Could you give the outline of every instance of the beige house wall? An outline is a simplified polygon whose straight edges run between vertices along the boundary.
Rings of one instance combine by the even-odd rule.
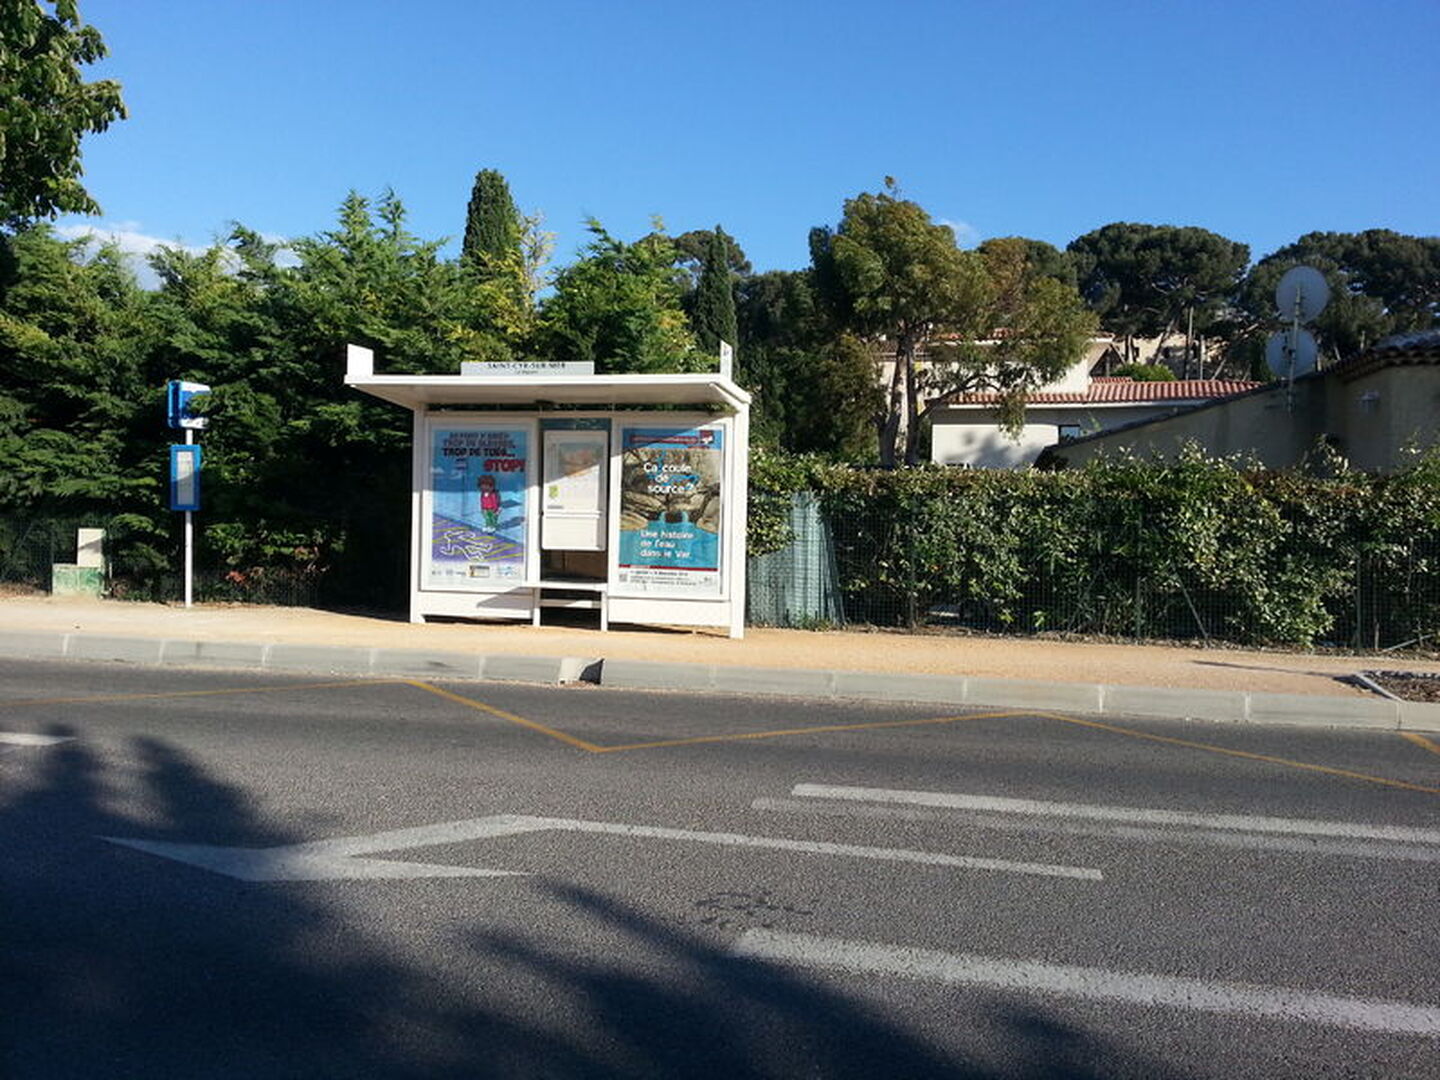
[[[1239,453],[1254,457],[1264,466],[1279,468],[1294,464],[1313,446],[1317,435],[1305,419],[1318,403],[1323,416],[1323,392],[1319,380],[1295,385],[1294,410],[1288,408],[1285,390],[1278,388],[1254,393],[1219,405],[1204,407],[1130,429],[1110,432],[1058,448],[1055,454],[1072,465],[1127,452],[1141,458],[1174,459],[1187,443],[1197,443],[1213,456],[1227,456]]]
[[[1214,456],[1246,455],[1273,469],[1298,465],[1323,436],[1358,470],[1387,473],[1402,464],[1408,447],[1440,445],[1440,365],[1396,365],[1345,381],[1327,373],[1295,382],[1292,403],[1283,387],[1274,387],[1125,430],[1109,432],[1056,448],[1055,454],[1071,466],[1124,451],[1143,458],[1174,458],[1188,441],[1197,444]]]
[[[1341,449],[1354,468],[1374,472],[1387,472],[1403,462],[1410,449],[1422,449],[1440,444],[1440,367],[1432,365],[1407,365],[1382,368],[1341,385],[1332,397],[1330,414],[1335,430],[1344,434]]]
[[[1085,392],[1090,382],[1090,370],[1113,344],[1113,339],[1109,337],[1091,339],[1081,358],[1056,380],[1037,388],[1036,392]],[[895,363],[893,352],[882,351],[876,352],[875,367],[877,384],[887,392],[894,374]],[[921,356],[916,359],[917,372],[924,372],[940,363]],[[1172,338],[1172,344],[1177,340],[1183,341],[1183,335],[1179,338]]]

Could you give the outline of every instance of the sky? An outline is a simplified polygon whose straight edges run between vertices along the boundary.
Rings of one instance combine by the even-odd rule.
[[[407,206],[411,231],[456,252],[475,172],[498,168],[523,211],[540,213],[555,238],[555,265],[573,262],[591,216],[626,241],[647,233],[657,215],[672,234],[719,224],[738,239],[757,270],[803,268],[811,226],[839,223],[845,198],[880,189],[887,175],[969,247],[991,236],[1024,235],[1060,246],[1113,220],[1200,226],[1247,244],[1256,259],[1310,232],[1386,228],[1424,236],[1440,232],[1440,0],[970,2],[966,0],[729,0],[725,4],[664,0],[80,0],[82,17],[102,32],[112,56],[85,72],[121,81],[130,118],[83,142],[85,182],[104,214],[59,220],[67,235],[94,228],[139,251],[156,242],[200,247],[225,237],[235,221],[273,238],[313,235],[334,227],[339,204],[351,189],[373,198],[391,187]]]

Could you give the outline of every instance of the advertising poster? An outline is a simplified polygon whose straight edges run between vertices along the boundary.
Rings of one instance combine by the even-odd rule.
[[[600,431],[565,430],[546,430],[544,434],[544,510],[557,512],[600,514],[604,509],[604,475],[608,460],[608,433]]]
[[[527,463],[527,431],[514,429],[458,428],[433,430],[431,445],[431,507],[427,588],[480,588],[488,583],[510,585],[525,578]]]
[[[717,596],[721,595],[722,462],[722,431],[717,429],[626,428],[622,434],[622,446],[618,578],[625,591],[688,596]]]

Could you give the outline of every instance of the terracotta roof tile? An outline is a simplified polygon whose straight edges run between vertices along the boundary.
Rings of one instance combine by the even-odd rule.
[[[1265,384],[1259,382],[1232,380],[1175,380],[1159,382],[1141,382],[1118,378],[1094,378],[1086,391],[1042,391],[1028,395],[1026,404],[1086,404],[1109,403],[1192,402],[1213,400],[1247,392]],[[994,405],[1000,402],[1001,396],[995,393],[982,392],[957,395],[950,403]]]

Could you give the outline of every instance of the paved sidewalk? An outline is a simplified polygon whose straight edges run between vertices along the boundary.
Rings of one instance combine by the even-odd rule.
[[[1440,730],[1440,706],[1389,701],[1340,680],[1363,669],[1398,665],[1386,658],[946,635],[913,635],[887,632],[751,629],[741,642],[707,631],[652,629],[617,631],[462,622],[415,625],[389,618],[292,608],[215,605],[183,606],[31,597],[0,597],[0,656],[90,659],[173,665],[234,666],[383,676],[512,679],[547,682],[590,681],[609,686],[881,699],[1225,721]],[[1405,669],[1440,673],[1440,663],[1405,660]]]

